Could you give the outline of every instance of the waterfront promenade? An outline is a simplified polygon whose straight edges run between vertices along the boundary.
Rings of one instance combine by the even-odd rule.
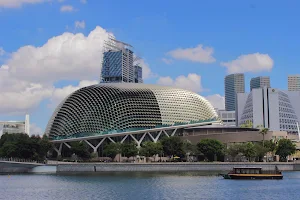
[[[53,168],[54,166],[57,173],[70,173],[111,172],[188,172],[201,171],[205,172],[209,171],[213,172],[230,171],[234,167],[260,167],[264,170],[273,170],[277,166],[279,170],[284,171],[300,171],[300,162],[195,162],[191,163],[187,162],[169,163],[84,163],[62,162],[50,162],[49,164],[45,164],[35,163],[37,164],[29,163],[20,163],[4,161],[0,161],[0,173],[25,173],[36,172],[35,168],[39,168],[43,167],[51,166],[51,173],[53,173]],[[47,167],[46,169],[45,173],[47,173]]]
[[[274,162],[270,163],[238,162],[213,162],[209,163],[205,162],[198,162],[190,163],[181,162],[177,163],[79,163],[57,164],[57,173],[80,172],[177,172],[182,171],[180,172],[207,171],[215,171],[215,172],[232,170],[233,167],[260,167],[264,170],[274,170],[275,166],[277,166],[279,170],[286,171],[291,171],[300,170],[300,164],[294,163],[290,163]]]

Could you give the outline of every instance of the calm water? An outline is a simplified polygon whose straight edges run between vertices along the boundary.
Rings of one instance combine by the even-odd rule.
[[[121,173],[117,174],[87,175],[0,175],[0,199],[12,200],[23,199],[37,200],[48,199],[53,199],[57,200],[62,199],[66,200],[71,199],[77,200],[90,199],[124,199],[128,200],[153,199],[164,199],[168,200],[185,199],[282,199],[286,200],[291,199],[295,200],[300,199],[300,172],[285,172],[283,180],[225,180],[221,177],[215,176],[205,176],[198,174],[149,174],[133,173],[127,174]]]

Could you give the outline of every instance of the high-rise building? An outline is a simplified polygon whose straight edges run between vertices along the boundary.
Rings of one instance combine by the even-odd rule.
[[[244,74],[239,73],[237,74],[231,74],[226,76],[224,81],[225,83],[225,110],[228,111],[234,111],[236,106],[236,94],[239,93],[244,93],[245,91],[245,87]]]
[[[135,71],[133,72],[135,72],[134,77],[135,83],[143,83],[142,74],[142,67],[138,66],[140,65],[135,65],[134,68]]]
[[[252,89],[257,88],[263,88],[265,86],[269,88],[270,86],[271,88],[270,83],[270,77],[266,76],[260,76],[258,77],[252,78],[250,82],[250,91],[252,91]]]
[[[300,118],[300,91],[284,91],[273,88],[263,87],[265,88],[255,88],[249,93],[241,93],[237,94],[237,98],[236,117],[237,126],[247,123],[248,121],[252,121],[253,127],[261,126],[268,128],[273,131],[286,131],[290,133],[298,133],[297,124]]]
[[[135,83],[139,83],[143,82],[141,74],[142,74],[142,69],[139,65],[134,65],[134,57],[133,52],[130,48],[133,46],[116,40],[111,37],[106,44],[105,49],[103,55],[103,59],[101,75],[101,81],[99,81],[103,83],[122,82]]]
[[[292,75],[288,76],[288,90],[291,91],[300,91],[300,75]]]
[[[30,125],[29,116],[30,115],[26,114],[25,119],[25,121],[0,121],[0,136],[1,134],[10,133],[25,133],[29,135],[30,133]],[[41,133],[36,133],[39,134]]]

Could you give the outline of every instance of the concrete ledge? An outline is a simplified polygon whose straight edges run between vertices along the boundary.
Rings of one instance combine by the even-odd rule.
[[[227,171],[232,170],[233,167],[260,167],[264,170],[274,170],[276,165],[279,170],[286,171],[294,171],[296,163],[246,163],[241,163],[85,163],[59,164],[57,167],[57,173],[64,172],[124,172],[176,172],[181,171],[179,172],[200,171]]]

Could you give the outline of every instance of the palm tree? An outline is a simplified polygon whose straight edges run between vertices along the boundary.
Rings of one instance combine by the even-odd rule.
[[[256,127],[260,129],[259,133],[263,136],[263,148],[264,146],[265,135],[268,133],[269,129],[268,128],[264,128],[261,124],[260,126]]]

